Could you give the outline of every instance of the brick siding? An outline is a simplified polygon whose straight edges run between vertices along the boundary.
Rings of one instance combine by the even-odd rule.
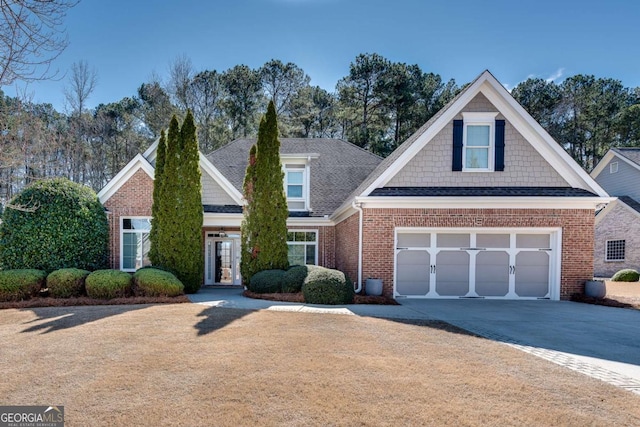
[[[151,217],[151,209],[153,202],[153,179],[148,176],[141,168],[126,182],[103,204],[108,211],[108,216],[110,232],[110,237],[109,258],[110,268],[116,269],[120,269],[120,217],[143,216]]]
[[[374,277],[383,279],[385,295],[393,296],[394,242],[394,231],[396,227],[455,227],[466,228],[489,227],[525,227],[530,228],[541,227],[562,227],[562,264],[560,290],[560,299],[569,299],[573,293],[583,293],[585,281],[593,277],[593,256],[594,216],[592,210],[478,209],[364,209],[363,234],[364,245],[363,256],[363,278]],[[341,246],[341,222],[338,226],[337,247]],[[357,257],[357,216],[354,215],[356,231],[355,252]],[[345,220],[344,231],[350,225]],[[342,252],[338,249],[339,258]]]
[[[335,268],[343,272],[349,276],[352,281],[358,281],[358,248],[359,238],[358,234],[359,228],[359,214],[355,213],[335,226]]]

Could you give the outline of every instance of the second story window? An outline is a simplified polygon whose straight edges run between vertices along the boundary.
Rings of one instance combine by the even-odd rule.
[[[284,182],[288,206],[289,210],[294,211],[309,210],[308,196],[309,192],[308,177],[308,170],[306,164],[284,164],[285,177]]]
[[[494,133],[494,126],[496,113],[463,113],[464,121],[463,148],[463,171],[494,171],[494,148],[495,144]]]

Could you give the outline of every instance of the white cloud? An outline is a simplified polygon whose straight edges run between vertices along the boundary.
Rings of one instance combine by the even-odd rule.
[[[554,82],[559,79],[564,75],[564,68],[560,68],[556,71],[544,80],[548,83]]]

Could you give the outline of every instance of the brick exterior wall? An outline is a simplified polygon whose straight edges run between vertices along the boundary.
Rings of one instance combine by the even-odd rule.
[[[601,220],[595,225],[594,277],[610,277],[618,271],[625,268],[631,268],[636,270],[640,270],[640,218],[628,208],[622,205],[622,202],[617,202],[615,207]],[[611,262],[605,261],[606,240],[625,240],[625,260],[621,261]]]
[[[122,187],[103,204],[108,211],[108,217],[110,233],[109,260],[110,268],[116,269],[120,269],[120,217],[143,216],[151,217],[151,209],[153,202],[153,179],[148,176],[142,169],[139,169]]]
[[[353,282],[358,280],[358,246],[359,214],[355,213],[345,220],[339,223],[335,227],[335,268],[347,274]]]
[[[383,294],[393,296],[394,250],[394,231],[396,227],[455,227],[466,228],[489,227],[562,227],[562,264],[560,290],[560,299],[569,299],[573,293],[583,293],[585,281],[593,278],[593,256],[594,216],[592,210],[478,209],[364,209],[363,234],[364,245],[363,254],[363,278],[374,277],[383,279]],[[354,225],[345,221],[338,225],[337,252],[339,259],[341,254],[341,237],[342,231],[349,233],[348,226],[353,230]],[[355,253],[357,258],[357,215],[353,215],[348,221],[355,217]]]

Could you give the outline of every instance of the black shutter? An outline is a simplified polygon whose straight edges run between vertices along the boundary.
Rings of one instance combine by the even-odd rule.
[[[453,146],[452,167],[452,171],[462,171],[462,165],[463,143],[463,120],[453,120]]]
[[[505,120],[496,120],[495,123],[495,171],[504,171],[505,164],[504,159],[504,154],[505,144],[504,140],[505,132]]]

